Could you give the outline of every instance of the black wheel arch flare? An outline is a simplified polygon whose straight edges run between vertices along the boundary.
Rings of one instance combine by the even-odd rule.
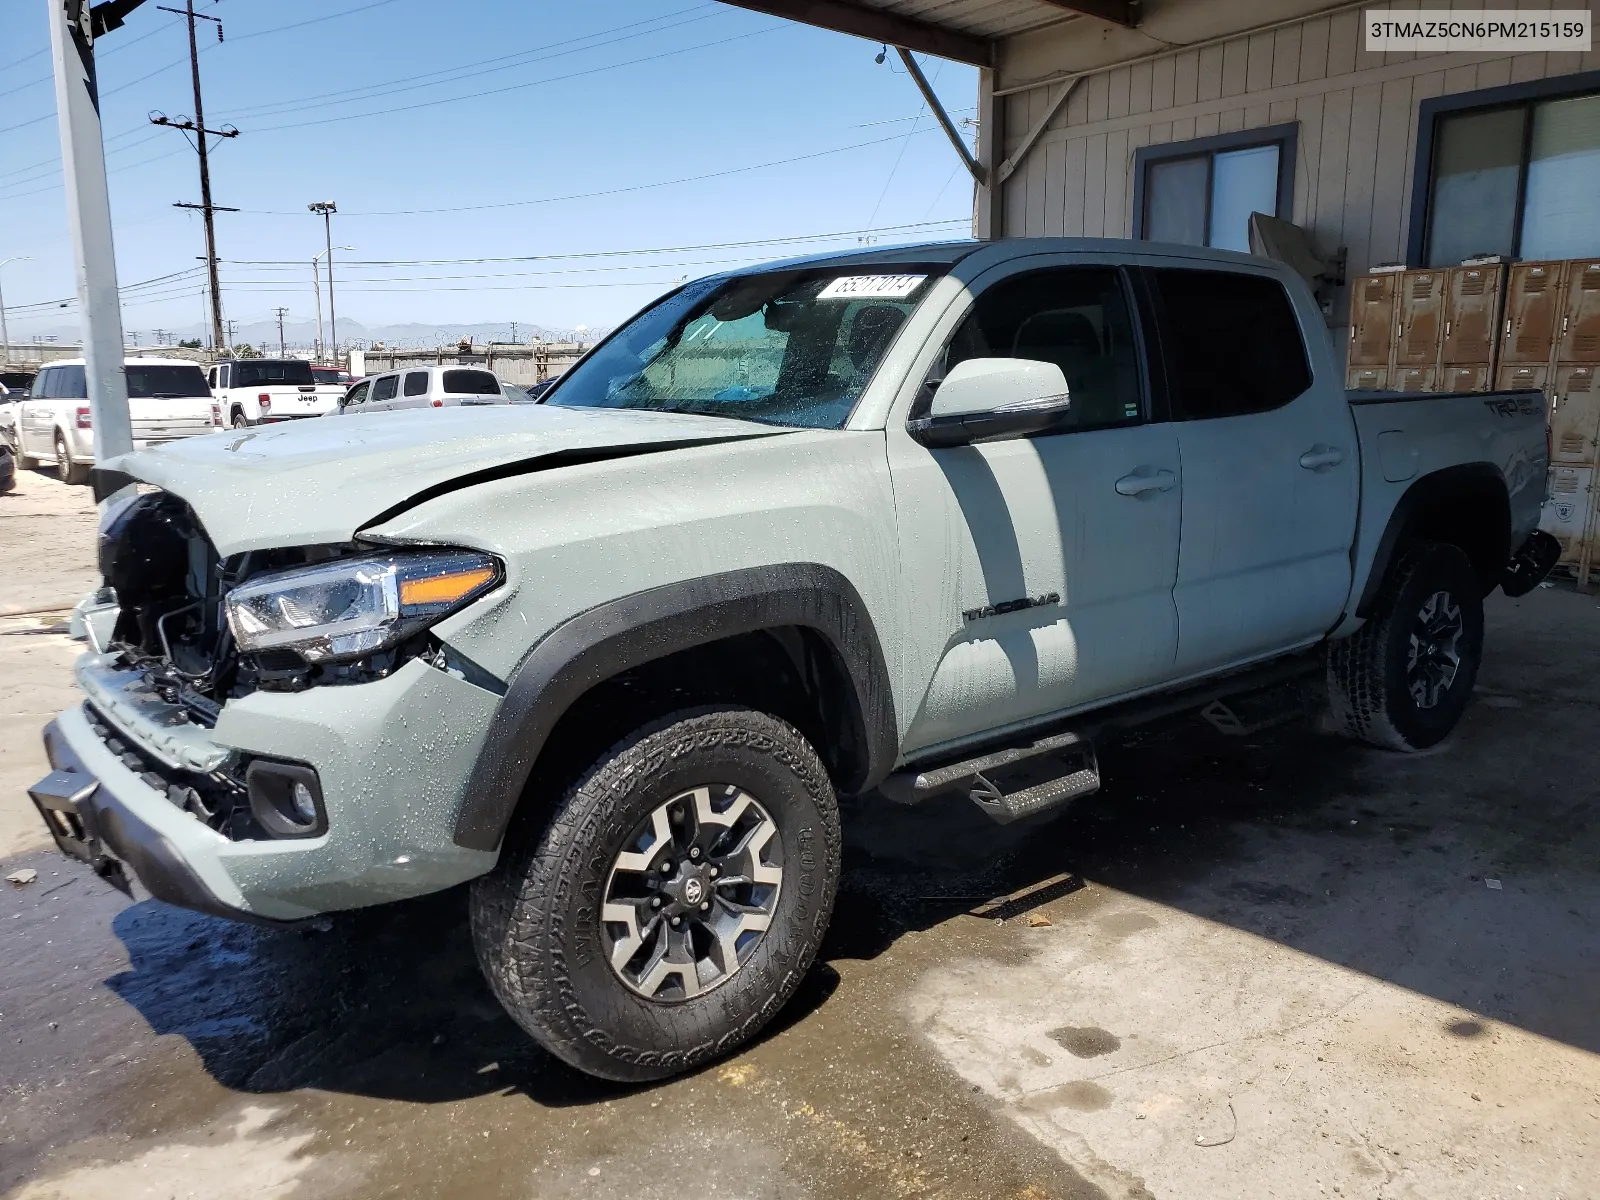
[[[609,601],[568,619],[537,642],[513,673],[482,747],[455,824],[454,841],[466,849],[497,849],[547,740],[565,712],[592,688],[625,671],[669,655],[738,635],[798,626],[816,631],[836,651],[848,674],[847,704],[864,757],[842,789],[861,792],[874,786],[891,771],[899,749],[892,687],[876,630],[856,588],[837,570],[817,563],[789,563],[737,570],[657,587]]]

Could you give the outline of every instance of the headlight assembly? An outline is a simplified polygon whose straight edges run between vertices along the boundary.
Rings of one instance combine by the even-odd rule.
[[[241,653],[288,648],[310,663],[333,663],[359,659],[407,639],[498,585],[502,574],[496,559],[480,553],[446,550],[351,558],[256,577],[230,591],[226,599],[227,620]]]

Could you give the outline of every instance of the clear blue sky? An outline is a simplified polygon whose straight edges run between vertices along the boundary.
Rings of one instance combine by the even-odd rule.
[[[882,235],[883,242],[965,234],[972,186],[894,55],[875,65],[876,45],[703,0],[593,0],[581,5],[480,0],[205,0],[196,10],[223,18],[226,41],[200,30],[207,122],[243,130],[212,157],[214,200],[246,211],[218,216],[226,315],[243,323],[264,320],[281,303],[294,321],[312,318],[309,257],[323,246],[321,221],[305,210],[311,200],[336,199],[335,240],[358,248],[347,260],[402,260],[554,255],[692,246],[951,220],[940,229]],[[678,279],[808,248],[777,244],[653,255],[473,265],[340,266],[339,314],[365,323],[531,321],[558,328],[611,325]],[[149,2],[97,46],[120,282],[125,286],[197,267],[204,246],[198,215],[171,205],[199,199],[195,156],[178,132],[148,125],[147,112],[193,115],[184,22]],[[74,311],[21,307],[74,294],[44,0],[9,0],[0,7],[0,259],[30,254],[1,275],[14,338],[74,324]],[[126,293],[124,326],[144,330],[200,322],[200,273]],[[971,117],[976,85],[973,69],[929,59],[924,66],[956,118]],[[851,237],[813,245],[852,246]]]

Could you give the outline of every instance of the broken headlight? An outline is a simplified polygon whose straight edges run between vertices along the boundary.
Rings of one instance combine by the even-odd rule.
[[[256,577],[230,591],[226,599],[227,620],[240,651],[247,654],[277,649],[292,650],[311,664],[356,660],[400,642],[492,589],[502,579],[498,562],[488,555],[462,551],[433,551],[345,559]]]

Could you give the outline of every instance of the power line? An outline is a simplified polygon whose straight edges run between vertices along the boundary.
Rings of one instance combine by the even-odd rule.
[[[289,129],[298,130],[306,127],[411,111],[507,93],[556,82],[560,82],[722,45],[774,32],[777,27],[773,26],[703,43],[553,77],[468,94],[365,112],[298,122],[276,126],[260,126],[256,132],[269,132]]]
[[[352,217],[388,217],[491,210],[539,205],[572,200],[597,198],[714,179],[811,160],[896,141],[908,135],[896,134],[821,151],[698,175],[582,193],[492,204],[405,210],[382,210],[341,214]],[[243,210],[250,215],[299,216],[277,210]],[[931,127],[922,133],[938,132],[936,128]]]
[[[345,260],[345,266],[433,266],[531,262],[687,253],[706,251],[780,245],[861,237],[969,224],[967,217],[934,221],[925,220],[911,223],[797,235],[783,235],[767,238],[651,248],[634,248],[535,255],[399,260]],[[279,267],[301,269],[304,264],[298,260],[224,260],[223,264]]]
[[[714,12],[687,20],[649,28],[645,26],[709,8],[721,8],[712,4],[702,4],[627,25],[614,27],[506,55],[466,63],[406,78],[407,92],[455,81],[455,79],[436,79],[431,83],[420,82],[441,75],[455,75],[462,72],[474,77],[527,65],[527,61],[509,62],[513,59],[538,61],[579,53],[643,36],[648,36],[708,19],[720,13]],[[250,116],[272,116],[324,107],[326,102],[347,103],[374,97],[357,93],[393,93],[395,84],[389,82],[346,89],[239,109],[239,114]],[[600,42],[593,40],[618,32],[624,36]],[[507,64],[487,70],[480,69],[496,63]],[[563,45],[575,48],[550,53]],[[342,96],[352,97],[348,101],[336,99]],[[589,45],[576,45],[583,42],[594,43]]]

